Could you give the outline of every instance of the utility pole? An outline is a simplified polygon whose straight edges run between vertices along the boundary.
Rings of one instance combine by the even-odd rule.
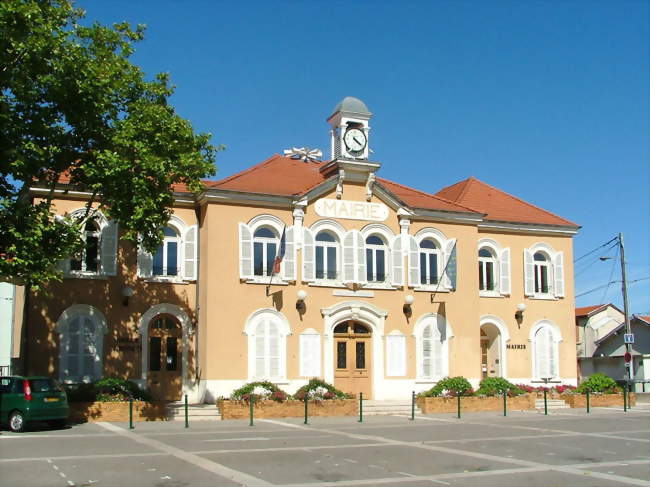
[[[626,270],[625,261],[625,254],[624,249],[623,234],[619,233],[618,237],[620,249],[621,261],[622,283],[622,291],[624,308],[625,328],[625,334],[631,334],[631,328],[629,314],[627,290]],[[628,379],[633,381],[634,373],[634,367],[633,356],[628,368]],[[632,345],[626,342],[625,347],[627,353],[632,354]]]

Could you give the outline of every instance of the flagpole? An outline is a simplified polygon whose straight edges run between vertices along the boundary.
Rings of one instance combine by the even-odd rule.
[[[269,296],[269,290],[272,284],[272,280],[274,275],[275,275],[275,262],[279,253],[281,252],[281,248],[283,239],[285,239],[286,225],[285,223],[282,234],[278,248],[274,257],[274,262],[270,276],[269,282],[268,283],[266,287],[266,296]]]
[[[451,256],[456,248],[457,242],[456,243],[455,241],[454,246],[450,252],[450,257],[448,258],[437,284],[436,287],[431,296],[431,303],[434,303],[434,300],[436,295],[438,291],[444,275],[445,275],[449,266],[449,264],[451,260]]]

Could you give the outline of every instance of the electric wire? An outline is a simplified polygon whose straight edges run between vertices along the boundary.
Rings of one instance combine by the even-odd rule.
[[[619,251],[620,249],[617,245],[617,249],[615,257],[612,260],[612,265],[610,275],[608,280],[608,284],[603,293],[603,295],[600,301],[598,302],[603,303],[604,303],[607,294],[610,286],[612,284],[612,280],[614,273],[617,261],[619,260]]]
[[[576,295],[575,298],[581,297],[588,294],[592,293],[616,283],[621,283],[621,280],[613,280],[605,284],[601,285]],[[646,277],[640,278],[628,281],[628,285],[641,281],[650,280],[650,276]]]
[[[602,257],[607,255],[608,252],[615,247],[618,247],[618,242],[614,242],[611,246],[607,248],[603,255],[598,255],[591,260],[585,261],[580,265],[576,266],[576,268],[581,267],[575,271],[575,278],[585,273],[591,266],[597,262],[601,261]]]
[[[608,245],[613,242],[618,242],[618,236],[615,236],[615,237],[606,242],[598,247],[588,252],[580,257],[576,259],[574,259],[574,264],[578,262],[584,258],[594,253],[599,250],[599,249]]]

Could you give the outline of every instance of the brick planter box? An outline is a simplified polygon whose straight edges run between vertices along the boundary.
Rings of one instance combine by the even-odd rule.
[[[69,420],[74,423],[102,421],[111,422],[129,422],[129,402],[70,402]],[[166,420],[166,403],[157,401],[152,402],[133,401],[133,421],[159,421]]]
[[[304,402],[295,400],[286,401],[281,403],[267,399],[266,401],[254,402],[254,417],[259,418],[304,417]],[[358,401],[354,399],[338,400],[309,401],[308,408],[308,414],[310,417],[315,416],[349,416],[358,414]],[[221,413],[222,419],[245,419],[249,418],[249,403],[244,401],[220,400],[216,403]]]
[[[457,413],[457,397],[417,397],[416,402],[423,414],[444,413]],[[468,412],[493,411],[503,411],[503,397],[493,397],[463,396],[461,399],[461,412]],[[535,396],[531,394],[525,394],[525,395],[507,398],[507,410],[527,410],[535,408]]]
[[[590,407],[623,407],[624,398],[622,393],[616,394],[602,394],[590,393]],[[572,408],[586,408],[586,394],[565,394],[560,397]],[[629,406],[636,406],[636,394],[631,392],[628,396]]]

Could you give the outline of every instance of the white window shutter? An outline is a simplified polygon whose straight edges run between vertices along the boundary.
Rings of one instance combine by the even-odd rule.
[[[187,280],[196,280],[198,271],[198,225],[194,225],[189,227],[185,233],[184,242],[184,270],[183,277]]]
[[[510,249],[506,248],[501,251],[499,257],[499,269],[500,291],[501,295],[510,295],[511,293]]]
[[[386,335],[386,353],[387,367],[386,376],[406,376],[406,337],[403,335]]]
[[[267,354],[266,349],[267,335],[266,322],[261,322],[256,328],[254,341],[255,345],[255,363],[254,378],[264,378],[267,376],[266,365]]]
[[[391,277],[392,285],[400,287],[404,285],[404,261],[402,241],[402,235],[397,235],[394,239],[391,247],[392,267]]]
[[[536,372],[538,378],[543,378],[550,377],[549,372],[549,362],[550,358],[548,353],[549,349],[549,329],[545,327],[537,331],[535,338]]]
[[[303,236],[302,257],[303,265],[302,282],[311,282],[315,281],[315,255],[314,236],[310,229],[306,228],[303,228]]]
[[[419,253],[419,248],[418,244],[416,240],[412,235],[408,235],[408,285],[411,287],[419,287],[420,285]]]
[[[282,278],[286,281],[296,281],[296,230],[294,226],[286,228],[285,239],[285,253],[282,264]]]
[[[356,239],[354,231],[348,231],[345,235],[343,241],[343,283],[355,283],[356,265],[356,248],[355,250]]]
[[[117,269],[117,255],[118,233],[118,226],[115,221],[111,220],[104,227],[101,232],[101,253],[100,257],[101,271],[102,274],[112,276],[116,275]]]
[[[280,369],[280,364],[281,360],[280,353],[281,353],[279,328],[277,324],[273,322],[269,322],[268,335],[268,352],[269,374],[269,378],[280,378],[282,375]]]
[[[252,233],[250,227],[244,223],[239,223],[239,229],[240,279],[251,279],[253,276],[253,254]]]
[[[353,230],[355,237],[356,243],[355,241],[356,255],[355,264],[356,278],[355,282],[359,284],[367,284],[366,263],[365,240],[362,234],[357,230]]]
[[[550,376],[555,377],[558,375],[558,368],[557,355],[556,353],[557,349],[557,345],[554,338],[553,334],[549,327],[548,332],[548,342],[549,346],[548,350],[549,360],[549,372]]]
[[[137,258],[138,274],[139,277],[148,278],[153,275],[153,255],[145,250],[141,243],[138,246],[138,254]]]
[[[456,263],[456,259],[452,258],[454,250],[456,243],[456,239],[448,239],[445,243],[443,264],[442,265],[442,269],[445,269],[442,282],[444,287],[447,289],[452,289],[455,287]]]
[[[443,358],[442,354],[443,350],[443,343],[440,334],[436,325],[432,324],[431,326],[433,330],[431,341],[432,343],[431,349],[432,361],[431,359],[432,367],[432,373],[433,377],[437,378],[441,378],[443,374]]]
[[[565,295],[564,275],[563,252],[559,251],[554,257],[554,267],[553,271],[554,275],[554,293],[556,297],[564,297]]]
[[[321,375],[320,368],[321,361],[320,344],[320,335],[315,333],[305,333],[300,336],[300,376],[305,377],[318,377]]]
[[[534,278],[534,266],[533,253],[528,249],[524,249],[524,271],[525,293],[526,296],[533,296],[535,287]]]

